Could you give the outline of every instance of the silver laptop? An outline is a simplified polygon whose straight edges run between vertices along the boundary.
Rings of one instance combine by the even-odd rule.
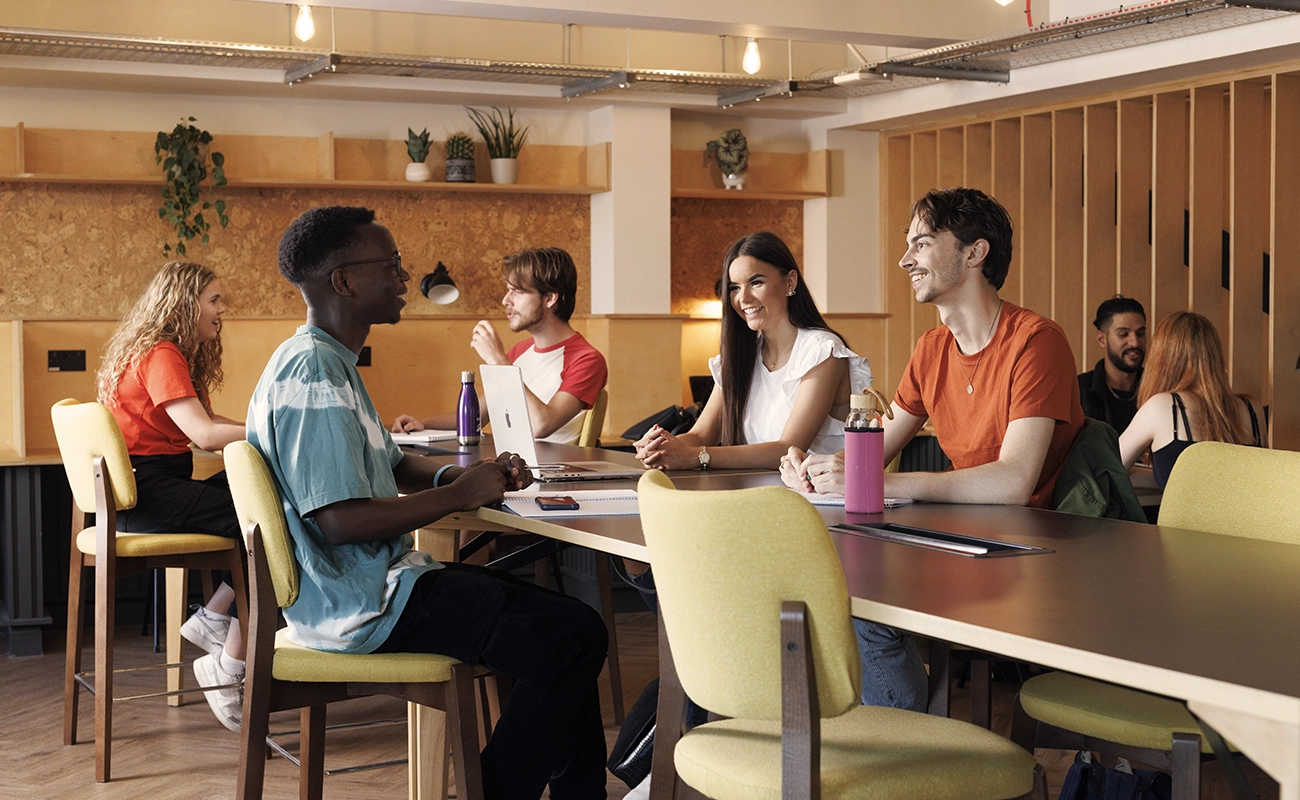
[[[563,463],[541,464],[538,459],[521,371],[515,366],[482,365],[480,371],[496,452],[512,452],[518,454],[530,465],[538,465],[532,471],[536,480],[544,482],[631,479],[638,480],[644,471],[605,461],[576,461]]]

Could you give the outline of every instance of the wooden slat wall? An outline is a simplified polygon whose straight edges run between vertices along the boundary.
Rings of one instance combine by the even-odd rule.
[[[1224,341],[1234,390],[1252,394],[1270,407],[1272,446],[1300,450],[1300,303],[1300,154],[1289,144],[1300,138],[1300,74],[1292,66],[1215,77],[1067,103],[937,123],[929,127],[886,132],[883,138],[884,263],[894,264],[903,246],[894,233],[907,224],[911,204],[931,187],[961,184],[991,191],[1012,214],[1016,235],[1014,260],[1001,296],[1054,318],[1065,329],[1081,371],[1100,357],[1090,327],[1098,303],[1117,292],[1138,299],[1147,308],[1149,326],[1177,310],[1194,310],[1212,320]],[[902,274],[886,279],[888,383],[892,389],[918,336],[934,324],[932,306],[917,306]]]

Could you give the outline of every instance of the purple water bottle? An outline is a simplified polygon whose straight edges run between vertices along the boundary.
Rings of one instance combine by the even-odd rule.
[[[880,513],[884,511],[883,464],[883,430],[875,413],[868,406],[872,398],[865,394],[851,396],[850,411],[845,423],[845,509],[847,513]]]
[[[461,375],[462,387],[458,402],[457,425],[457,441],[460,446],[479,445],[481,428],[479,403],[475,388],[475,373],[471,371],[463,371]]]

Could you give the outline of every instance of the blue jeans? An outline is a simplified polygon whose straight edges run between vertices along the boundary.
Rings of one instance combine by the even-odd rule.
[[[855,619],[854,626],[857,637],[862,667],[862,692],[861,701],[863,705],[884,706],[922,712],[928,709],[928,677],[921,657],[911,634],[865,620]]]

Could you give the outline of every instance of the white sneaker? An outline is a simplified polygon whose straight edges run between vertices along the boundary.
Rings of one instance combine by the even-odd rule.
[[[205,698],[218,721],[230,731],[239,732],[241,728],[244,674],[233,675],[224,671],[220,665],[220,654],[210,654],[198,658],[194,663],[194,672],[200,687],[213,686],[227,687],[205,691]]]
[[[624,800],[647,800],[650,796],[650,785],[651,777],[648,773],[643,781],[633,788],[625,795]]]
[[[200,606],[180,627],[179,632],[188,641],[213,655],[221,654],[230,626],[230,619],[217,616],[204,607]]]

